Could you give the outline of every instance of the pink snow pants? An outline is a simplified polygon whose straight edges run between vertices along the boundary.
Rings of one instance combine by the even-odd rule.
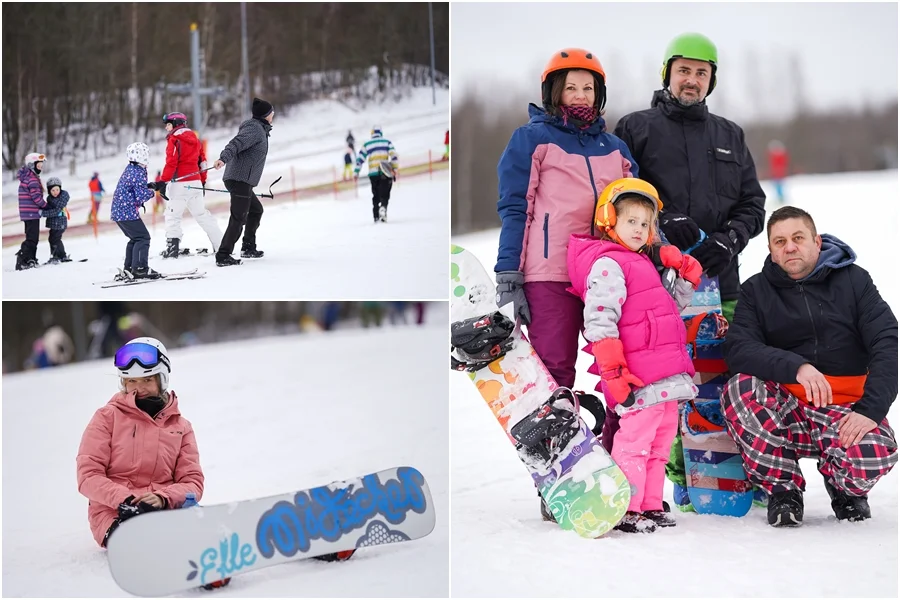
[[[632,495],[628,510],[636,512],[655,510],[662,510],[663,487],[665,478],[665,468],[678,426],[678,403],[673,401],[654,405],[636,412],[623,414],[620,419],[620,428],[615,434],[611,456],[627,477],[632,489]]]

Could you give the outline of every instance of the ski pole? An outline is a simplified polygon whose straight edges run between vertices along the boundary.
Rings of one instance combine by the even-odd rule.
[[[210,167],[207,167],[196,172],[181,176],[181,177],[174,178],[166,183],[171,183],[180,181],[203,173],[210,170],[214,169],[214,166]]]
[[[274,195],[272,190],[273,186],[279,182],[283,178],[280,175],[276,180],[272,182],[269,187],[269,194],[257,194],[258,197],[264,198],[268,198],[273,199]],[[208,191],[212,192],[231,193],[227,190],[213,189],[209,188],[204,188]],[[185,186],[187,190],[188,189],[200,190],[204,189],[203,187]]]

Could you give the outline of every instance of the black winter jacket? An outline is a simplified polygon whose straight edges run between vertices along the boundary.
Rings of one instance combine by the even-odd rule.
[[[731,121],[709,113],[705,102],[691,107],[683,107],[662,89],[654,94],[650,109],[634,112],[620,119],[614,133],[626,143],[640,169],[640,177],[656,187],[664,204],[663,213],[670,212],[688,215],[707,233],[735,231],[737,239],[737,252],[742,251],[749,241],[763,230],[765,214],[765,196],[758,182],[754,162],[746,145],[742,129]],[[730,265],[718,276],[722,300],[734,300],[739,294],[738,260],[736,256]]]
[[[226,146],[222,151],[219,158],[226,164],[223,180],[232,180],[246,183],[253,187],[259,184],[266,161],[269,145],[268,139],[273,125],[264,119],[254,117],[243,122],[240,126],[238,133]]]
[[[834,376],[868,375],[862,397],[851,409],[879,423],[885,418],[898,392],[898,327],[896,318],[877,290],[868,272],[854,263],[856,256],[849,247],[835,237],[823,234],[823,246],[816,269],[804,280],[794,281],[767,256],[762,272],[751,277],[741,286],[741,294],[724,345],[725,360],[731,372],[749,374],[764,380],[782,383],[797,383],[796,375],[800,366],[808,362],[824,374]]]

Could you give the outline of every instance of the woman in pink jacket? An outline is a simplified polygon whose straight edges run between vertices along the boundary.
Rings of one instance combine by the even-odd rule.
[[[77,480],[79,492],[89,499],[88,518],[94,539],[102,548],[122,521],[149,511],[183,508],[198,503],[203,494],[204,480],[195,436],[190,422],[180,414],[177,397],[168,388],[171,366],[166,347],[156,339],[144,337],[131,340],[116,352],[114,361],[120,377],[120,389],[105,406],[96,411],[84,432],[77,456]],[[228,579],[203,586],[211,588],[227,584]]]
[[[686,330],[679,311],[688,303],[699,281],[702,269],[696,260],[683,254],[674,246],[654,246],[656,219],[662,204],[654,187],[641,179],[621,179],[606,186],[599,199],[593,222],[600,236],[573,235],[568,245],[567,262],[573,291],[584,303],[584,335],[595,358],[591,371],[601,376],[600,389],[607,403],[621,418],[612,446],[612,457],[631,483],[633,492],[627,514],[617,529],[628,532],[652,532],[659,526],[673,526],[676,522],[663,510],[662,497],[666,463],[678,426],[678,402],[695,398],[697,390],[692,381],[694,369],[686,348]],[[672,268],[678,274],[672,296],[662,283],[659,271]]]

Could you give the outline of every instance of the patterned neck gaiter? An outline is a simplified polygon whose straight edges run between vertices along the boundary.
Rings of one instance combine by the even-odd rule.
[[[585,129],[591,126],[598,117],[598,109],[594,106],[572,106],[562,105],[559,107],[563,117],[563,123],[567,125],[570,118],[579,129]]]

